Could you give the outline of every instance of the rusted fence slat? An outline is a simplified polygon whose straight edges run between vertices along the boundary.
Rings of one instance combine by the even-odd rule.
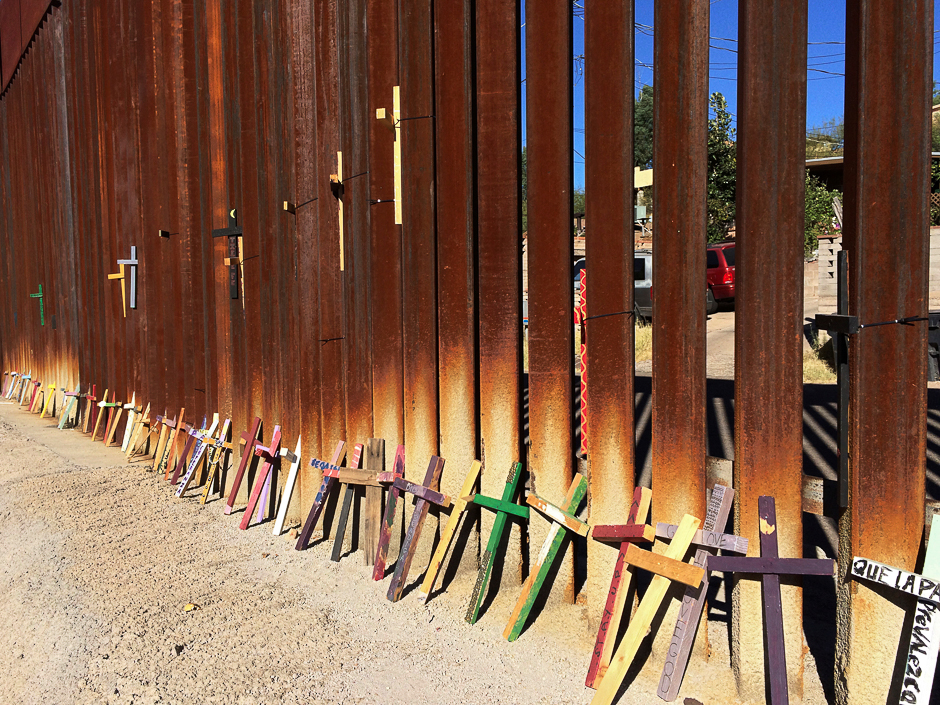
[[[930,109],[934,3],[923,0],[862,0],[848,5],[846,33],[846,130],[844,247],[849,255],[849,312],[864,323],[925,315],[927,305]],[[864,330],[849,341],[850,393],[849,424],[850,471],[849,508],[841,517],[837,605],[836,700],[855,703],[885,701],[892,683],[900,683],[905,662],[896,662],[897,638],[905,617],[902,609],[858,582],[844,580],[853,554],[913,571],[921,542],[925,484],[926,428],[926,325],[922,322],[911,325],[887,325]]]
[[[590,516],[592,523],[611,524],[622,523],[634,491],[634,416],[633,219],[633,129],[634,57],[633,1],[619,0],[586,6],[585,17],[585,116],[586,210],[590,211],[591,234],[586,240],[586,263],[590,281],[587,291],[587,342],[591,378],[600,381],[590,389],[590,405],[598,412],[587,417]],[[588,544],[588,585],[589,619],[600,621],[607,595],[607,588],[618,550],[595,540]]]
[[[468,0],[434,0],[435,119],[438,256],[439,373],[440,377],[440,454],[449,462],[441,481],[441,492],[452,493],[459,491],[466,470],[477,457],[476,329],[476,235],[474,169],[474,68],[472,62],[472,3]]]
[[[736,533],[758,542],[758,498],[763,495],[775,497],[781,556],[802,557],[802,371],[803,263],[807,10],[806,1],[766,0],[741,4],[739,12],[736,293],[735,380],[735,487],[737,492]],[[756,581],[738,581],[732,647],[737,665],[739,693],[757,699],[765,694],[762,588]],[[786,584],[782,591],[790,693],[798,697],[802,692],[802,593],[798,586]]]
[[[572,129],[572,5],[564,0],[526,1],[528,217],[529,299],[529,423],[531,442],[528,461],[532,488],[548,501],[562,501],[574,470],[573,423],[573,344]],[[559,570],[557,585],[568,600],[574,600],[573,565],[570,553]],[[532,517],[530,527],[533,545],[540,545],[548,533],[548,522]]]
[[[390,471],[395,457],[394,448],[404,441],[402,307],[402,238],[400,226],[395,224],[395,196],[393,166],[395,132],[390,126],[375,119],[376,110],[383,109],[391,116],[394,85],[399,85],[397,44],[398,30],[397,3],[386,0],[368,0],[367,9],[368,42],[369,140],[370,227],[373,262],[382,264],[372,268],[372,340],[374,435],[386,440],[386,471]]]
[[[522,399],[521,276],[520,167],[521,138],[520,11],[518,2],[478,0],[476,4],[476,46],[478,285],[480,425],[481,493],[485,496],[500,496],[512,462],[523,461],[521,442]],[[520,527],[512,525],[502,580],[507,586],[517,584],[521,578]],[[481,513],[481,537],[489,537],[496,515],[490,511]]]

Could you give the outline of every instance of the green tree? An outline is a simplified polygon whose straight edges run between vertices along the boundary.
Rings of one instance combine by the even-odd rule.
[[[812,176],[807,170],[805,185],[805,216],[804,239],[804,256],[810,256],[818,247],[818,238],[834,231],[833,221],[834,217],[833,199],[841,194],[837,190],[829,191],[818,177]]]
[[[709,105],[715,116],[708,121],[708,168],[707,191],[707,242],[718,242],[726,238],[729,227],[734,223],[735,215],[736,171],[736,160],[735,131],[731,124],[731,116],[727,109],[727,101],[721,93],[715,93],[710,96]]]
[[[636,100],[634,111],[634,167],[648,168],[652,166],[653,148],[653,115],[654,111],[653,98],[653,87],[645,84]]]

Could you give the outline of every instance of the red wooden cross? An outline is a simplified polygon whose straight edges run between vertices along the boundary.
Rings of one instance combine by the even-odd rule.
[[[247,468],[254,456],[254,446],[258,443],[257,439],[261,424],[261,419],[256,416],[250,428],[247,432],[240,434],[241,439],[240,443],[246,446],[242,454],[241,459],[224,511],[225,515],[231,514],[233,507],[242,479]]]
[[[254,455],[264,459],[265,461],[259,472],[247,506],[239,526],[242,530],[247,529],[251,519],[251,515],[257,504],[263,488],[275,463],[280,463],[281,426],[275,426],[271,443],[268,447],[264,447],[259,444],[255,444]]]

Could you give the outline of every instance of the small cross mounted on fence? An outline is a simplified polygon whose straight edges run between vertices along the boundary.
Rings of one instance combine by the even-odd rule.
[[[242,253],[243,235],[242,227],[238,225],[236,208],[231,208],[228,214],[228,227],[219,229],[213,229],[212,238],[223,237],[228,237],[228,256],[224,259],[224,263],[229,266],[229,279],[230,299],[239,299],[239,272],[241,268],[241,277],[242,291],[244,287],[244,259]]]

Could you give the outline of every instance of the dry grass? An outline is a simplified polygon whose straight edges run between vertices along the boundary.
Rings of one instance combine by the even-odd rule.
[[[648,323],[643,323],[637,322],[635,325],[635,358],[636,362],[640,362],[650,360],[652,356],[652,341],[653,337],[652,330],[652,326]]]
[[[833,357],[833,340],[821,330],[810,351],[804,351],[803,360],[803,383],[836,383],[836,376]]]

